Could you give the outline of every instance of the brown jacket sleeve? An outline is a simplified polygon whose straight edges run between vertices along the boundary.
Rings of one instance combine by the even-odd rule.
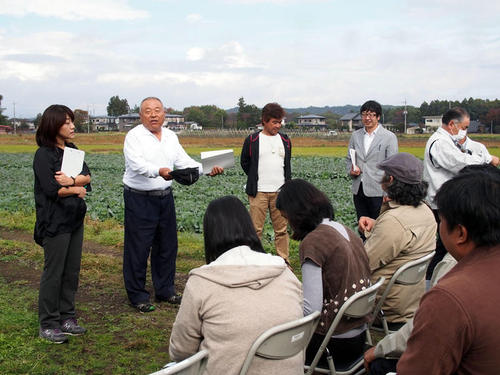
[[[458,301],[453,295],[442,289],[438,285],[432,289],[423,297],[419,308],[415,316],[413,330],[408,342],[407,348],[397,364],[397,375],[419,374],[431,374],[435,375],[454,374],[459,366],[463,355],[467,351],[472,335],[472,325],[471,318]]]

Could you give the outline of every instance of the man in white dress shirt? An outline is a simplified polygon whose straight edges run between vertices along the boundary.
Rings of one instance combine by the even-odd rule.
[[[180,304],[181,296],[176,294],[174,284],[177,251],[178,247],[174,201],[171,190],[172,177],[169,173],[175,168],[197,168],[202,175],[202,165],[190,158],[180,144],[176,134],[163,126],[165,115],[164,107],[159,98],[149,97],[141,101],[140,116],[142,122],[127,133],[124,144],[125,170],[123,178],[125,211],[124,232],[124,251],[123,270],[125,287],[131,304],[141,312],[150,312],[156,308],[150,303],[150,294],[145,288],[147,261],[151,251],[151,270],[156,302],[165,301],[174,304]],[[223,172],[222,168],[215,166],[209,175],[213,176]]]
[[[456,176],[461,169],[468,165],[483,164],[487,164],[498,165],[498,157],[491,155],[475,145],[468,148],[458,142],[466,137],[467,130],[470,124],[470,117],[467,111],[462,108],[457,107],[449,109],[443,116],[442,124],[428,140],[426,146],[424,156],[424,166],[423,179],[429,183],[429,186],[426,199],[434,213],[436,220],[439,225],[439,219],[436,205],[434,201],[435,196],[440,187],[447,181]],[[441,240],[438,235],[436,246],[436,253],[427,270],[426,280],[430,280],[434,268],[437,263],[442,260],[446,252]]]

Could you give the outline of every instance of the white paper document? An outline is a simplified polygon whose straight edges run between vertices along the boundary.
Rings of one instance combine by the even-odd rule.
[[[352,169],[355,170],[356,170],[357,166],[356,165],[356,153],[355,149],[351,149],[353,148],[349,149],[349,153],[351,158],[352,165]]]
[[[82,172],[85,152],[81,150],[79,150],[69,147],[65,147],[64,150],[63,158],[62,162],[61,171],[68,176],[72,177],[76,177],[78,175]]]
[[[224,169],[234,167],[235,163],[234,158],[234,154],[233,149],[224,149],[226,150],[221,150],[201,152],[201,160],[204,174],[209,174],[215,165],[216,166],[226,168]]]

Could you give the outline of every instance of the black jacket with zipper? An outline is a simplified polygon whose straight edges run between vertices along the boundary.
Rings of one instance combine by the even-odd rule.
[[[257,193],[258,179],[259,145],[260,131],[250,135],[245,139],[241,153],[240,163],[242,168],[247,175],[246,192],[250,196],[255,197]],[[291,166],[290,162],[292,145],[290,140],[286,134],[278,133],[283,143],[285,152],[284,163],[284,173],[285,181],[291,180]]]

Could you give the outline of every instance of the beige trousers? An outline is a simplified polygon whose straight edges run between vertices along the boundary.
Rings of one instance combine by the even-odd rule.
[[[289,238],[287,230],[287,221],[276,207],[277,192],[273,192],[269,193],[265,192],[258,192],[255,197],[249,196],[250,214],[258,236],[261,240],[262,236],[262,232],[268,209],[269,211],[275,235],[275,243],[276,253],[288,262],[289,250]]]

